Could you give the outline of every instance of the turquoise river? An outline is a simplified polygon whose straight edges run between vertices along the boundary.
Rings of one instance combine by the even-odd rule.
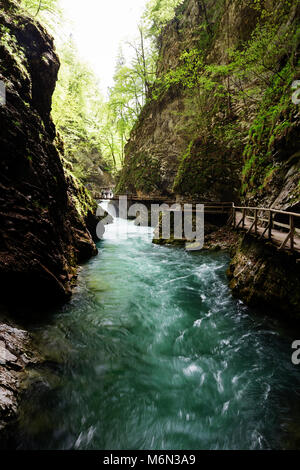
[[[231,295],[226,276],[229,259],[228,254],[203,252],[190,253],[178,248],[156,246],[151,243],[152,229],[133,226],[132,222],[116,220],[107,229],[104,239],[98,244],[99,255],[84,265],[80,271],[78,286],[71,301],[41,324],[35,324],[34,333],[45,350],[51,351],[53,365],[46,368],[23,402],[16,445],[19,449],[157,449],[277,449],[291,446],[298,432],[296,424],[299,420],[300,367],[291,363],[293,337],[283,328],[250,310]],[[130,228],[128,237],[114,238],[118,224],[121,231]]]

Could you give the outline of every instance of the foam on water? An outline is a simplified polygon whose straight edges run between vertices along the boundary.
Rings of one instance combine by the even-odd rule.
[[[64,362],[59,377],[59,386],[54,388],[50,380],[48,387],[37,390],[36,395],[25,408],[21,429],[20,447],[34,448],[77,449],[245,449],[278,448],[282,446],[291,420],[291,408],[298,398],[299,371],[291,362],[290,340],[272,328],[260,317],[253,316],[241,302],[234,300],[228,287],[225,273],[228,263],[227,254],[188,253],[181,249],[155,246],[151,242],[151,229],[135,227],[132,222],[116,221],[107,230],[104,240],[99,243],[99,255],[82,268],[76,293],[70,303],[54,315],[52,323],[37,328],[37,333],[43,336],[44,344],[63,351]],[[111,235],[122,227],[131,230],[128,239],[116,239]]]

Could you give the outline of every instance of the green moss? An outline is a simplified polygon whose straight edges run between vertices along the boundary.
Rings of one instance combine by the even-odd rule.
[[[0,46],[2,46],[10,56],[15,63],[17,67],[21,73],[24,79],[29,80],[30,78],[28,71],[28,66],[27,62],[23,48],[19,45],[17,40],[15,36],[7,26],[0,25]]]
[[[227,126],[216,124],[209,137],[205,136],[194,139],[190,141],[185,152],[181,158],[176,176],[174,181],[173,190],[175,193],[189,196],[200,196],[207,195],[213,192],[215,197],[220,198],[225,197],[233,197],[234,187],[236,183],[236,168],[238,164],[236,157],[239,150],[226,139],[225,134],[228,130]],[[231,188],[228,187],[228,180],[231,179]]]
[[[251,127],[249,133],[249,142],[244,151],[244,165],[242,169],[242,176],[243,182],[242,189],[242,193],[249,196],[249,192],[255,187],[259,191],[266,186],[275,172],[276,168],[276,161],[274,161],[274,153],[280,149],[281,145],[293,147],[297,143],[293,141],[294,139],[293,130],[297,126],[297,122],[294,118],[295,112],[295,106],[292,101],[291,96],[291,85],[295,76],[295,67],[290,60],[273,79],[271,84],[266,90],[259,107],[258,114]]]
[[[173,188],[174,192],[179,192],[179,193],[187,191],[187,192],[191,189],[185,180],[185,177],[187,174],[191,176],[190,174],[196,173],[197,169],[192,169],[191,166],[191,150],[195,141],[191,140],[188,145],[186,150],[181,159],[176,177],[175,178],[174,184]]]
[[[160,166],[159,160],[153,158],[149,155],[145,153],[141,153],[130,156],[130,161],[126,162],[121,174],[120,180],[115,191],[119,194],[123,192],[134,192],[139,191],[145,193],[149,193],[154,192],[159,189],[161,183]]]
[[[64,168],[65,174],[70,186],[72,189],[71,193],[71,197],[73,201],[78,214],[84,221],[90,212],[96,214],[97,208],[97,203],[94,201],[89,192],[79,180],[68,168]]]

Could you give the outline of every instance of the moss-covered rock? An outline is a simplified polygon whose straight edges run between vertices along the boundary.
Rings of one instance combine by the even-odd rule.
[[[1,150],[0,173],[0,281],[3,294],[1,300],[12,303],[31,304],[37,302],[51,303],[65,300],[70,297],[76,274],[78,262],[96,254],[97,250],[91,235],[93,231],[95,206],[82,186],[64,171],[62,160],[58,151],[56,131],[50,116],[52,95],[55,87],[59,65],[59,61],[54,49],[53,40],[41,25],[31,18],[24,15],[15,1],[2,1],[0,13],[0,78],[7,86],[7,102],[5,106],[0,106],[0,136]]]
[[[300,117],[297,107],[292,100],[292,84],[296,78],[300,78],[300,63],[296,54],[277,74],[262,98],[257,116],[250,128],[248,142],[244,150],[244,165],[242,171],[242,196],[249,205],[261,204],[267,206],[275,203],[276,207],[289,208],[296,204],[300,199],[300,192],[299,188],[300,176],[299,168],[300,162]]]
[[[143,193],[151,193],[154,187],[157,194],[174,194],[200,200],[233,200],[237,202],[241,199],[252,205],[258,203],[285,209],[293,206],[299,202],[299,167],[296,158],[299,148],[299,106],[292,102],[292,83],[300,77],[299,56],[299,25],[300,9],[299,2],[279,0],[262,0],[255,2],[244,0],[234,0],[228,3],[224,2],[206,1],[206,13],[198,0],[186,0],[179,8],[174,19],[163,30],[159,39],[159,56],[157,66],[157,78],[146,104],[131,134],[125,153],[125,165],[120,177],[120,191],[137,193],[142,188]],[[159,168],[160,178],[155,175],[155,181],[141,181],[140,167],[150,168],[147,159],[149,155]]]
[[[118,194],[133,193],[154,194],[160,191],[161,176],[160,169],[160,163],[157,158],[153,158],[145,152],[142,152],[137,154],[133,154],[131,159],[130,164],[126,163],[121,173],[120,179],[116,188],[116,193]]]
[[[296,262],[296,256],[290,255],[280,252],[272,244],[258,240],[249,235],[245,235],[240,241],[232,260],[228,272],[231,287],[234,295],[241,299],[247,304],[254,307],[258,310],[270,315],[281,315],[281,319],[300,321],[300,264]]]
[[[239,173],[239,158],[237,153],[220,146],[213,138],[199,138],[189,143],[186,151],[181,160],[174,183],[173,189],[175,193],[195,199],[211,201],[229,201],[238,199],[240,186],[238,177]]]

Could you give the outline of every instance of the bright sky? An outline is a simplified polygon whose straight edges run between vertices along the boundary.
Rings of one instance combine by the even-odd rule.
[[[106,93],[107,87],[113,85],[113,78],[119,46],[121,42],[137,36],[137,25],[144,10],[147,0],[60,0],[66,18],[71,20],[70,26],[68,25],[68,32],[72,33],[73,38],[81,56],[85,61],[89,62],[97,76],[99,77],[102,91]]]

